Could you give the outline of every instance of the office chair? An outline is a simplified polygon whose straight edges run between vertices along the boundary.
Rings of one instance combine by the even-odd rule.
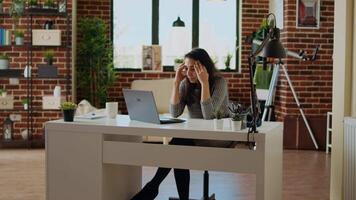
[[[203,186],[203,197],[200,199],[198,200],[216,200],[215,198],[215,194],[213,194],[209,196],[209,174],[207,170],[204,171]],[[170,197],[169,200],[181,200],[178,198],[174,197]],[[197,200],[195,199],[189,199],[192,200]]]

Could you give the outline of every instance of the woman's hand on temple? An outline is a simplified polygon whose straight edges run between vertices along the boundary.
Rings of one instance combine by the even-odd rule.
[[[183,62],[177,69],[176,71],[175,78],[175,83],[179,85],[181,81],[185,78],[186,74],[184,73],[186,69],[186,67]]]
[[[198,61],[197,61],[195,65],[194,64],[195,71],[197,75],[199,81],[201,85],[205,85],[209,83],[208,81],[209,79],[209,75],[206,68]]]

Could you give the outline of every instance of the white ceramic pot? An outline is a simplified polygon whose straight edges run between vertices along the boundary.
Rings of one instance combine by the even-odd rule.
[[[240,131],[242,128],[242,121],[234,121],[230,119],[230,126],[232,131]]]
[[[10,62],[6,59],[0,59],[0,69],[8,69],[9,63]]]
[[[61,87],[59,86],[55,86],[53,93],[53,96],[56,97],[60,97],[61,95]]]
[[[16,37],[15,40],[15,44],[18,45],[23,45],[24,43],[24,38],[22,37]]]
[[[224,121],[221,119],[215,119],[213,120],[214,122],[214,129],[218,130],[222,130],[223,129],[223,125]]]

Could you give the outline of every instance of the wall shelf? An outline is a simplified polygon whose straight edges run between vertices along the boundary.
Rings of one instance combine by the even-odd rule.
[[[23,77],[22,72],[23,74],[23,70],[21,69],[3,69],[5,70],[0,70],[0,77],[3,78],[1,77],[12,78],[18,78]]]

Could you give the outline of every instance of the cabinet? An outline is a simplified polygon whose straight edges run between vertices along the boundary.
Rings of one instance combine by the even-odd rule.
[[[61,110],[56,106],[65,100],[70,100],[72,91],[71,85],[72,79],[70,54],[72,50],[71,45],[71,4],[66,1],[54,1],[55,6],[50,8],[46,8],[43,1],[38,0],[36,8],[25,4],[23,13],[15,29],[24,31],[24,43],[21,45],[15,45],[14,24],[14,20],[9,14],[9,10],[12,4],[12,0],[4,0],[3,5],[3,13],[0,12],[0,28],[8,30],[10,37],[5,34],[4,38],[8,40],[0,44],[0,54],[5,53],[9,56],[9,68],[4,70],[0,70],[0,89],[5,89],[8,97],[0,99],[1,102],[5,102],[7,107],[2,110],[0,106],[0,148],[22,147],[27,148],[40,147],[44,147],[44,123],[47,121],[57,119],[61,117]],[[3,140],[3,121],[10,116],[13,120],[12,140]],[[51,50],[54,52],[53,64],[49,65],[47,61],[44,57],[45,52]],[[53,91],[56,86],[60,86],[62,91],[60,98],[53,98]],[[28,102],[27,110],[23,104]],[[6,103],[11,103],[12,107]]]

